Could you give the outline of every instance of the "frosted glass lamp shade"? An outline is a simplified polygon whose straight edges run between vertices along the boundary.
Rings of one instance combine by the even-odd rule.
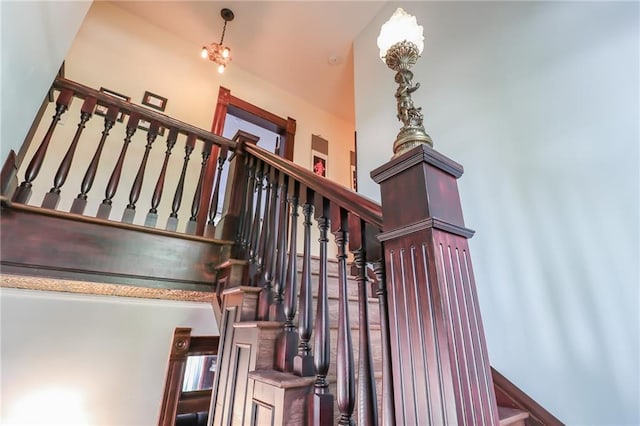
[[[395,44],[404,41],[408,41],[414,43],[418,49],[418,56],[423,52],[424,44],[423,27],[417,24],[416,17],[405,12],[402,8],[398,8],[387,22],[382,25],[380,33],[377,40],[377,44],[380,50],[380,57],[385,63],[385,57],[389,49]]]

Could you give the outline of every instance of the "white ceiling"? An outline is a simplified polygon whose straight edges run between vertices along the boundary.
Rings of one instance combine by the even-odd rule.
[[[220,10],[225,7],[232,9],[236,18],[228,23],[224,42],[232,49],[232,62],[227,71],[231,73],[236,66],[310,102],[314,105],[350,122],[354,121],[354,99],[352,44],[357,35],[367,26],[386,2],[382,1],[203,1],[112,1],[118,6],[194,44],[194,50],[199,51],[202,45],[219,40],[224,22],[220,16]],[[337,58],[337,64],[329,64],[331,55]]]

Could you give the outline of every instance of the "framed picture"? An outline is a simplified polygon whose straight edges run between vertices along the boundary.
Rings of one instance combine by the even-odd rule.
[[[327,155],[323,154],[316,151],[312,151],[312,171],[317,175],[324,177],[326,177],[327,165]]]
[[[101,86],[100,91],[111,96],[118,98],[128,102],[132,99],[130,97],[113,91],[102,87]],[[95,109],[95,115],[105,116],[107,115],[108,107],[101,105],[97,105]],[[125,115],[123,112],[120,112],[117,119],[118,122],[123,122]]]
[[[167,102],[167,98],[157,95],[148,91],[145,91],[142,101],[142,105],[144,105],[157,110],[161,111],[165,111],[166,106]]]
[[[151,123],[148,120],[140,119],[138,125],[138,129],[144,130],[145,131],[149,131]],[[160,136],[164,136],[165,131],[165,127],[160,126],[158,131],[158,135]]]

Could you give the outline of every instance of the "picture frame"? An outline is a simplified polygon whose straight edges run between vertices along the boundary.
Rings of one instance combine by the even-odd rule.
[[[312,150],[312,158],[311,169],[313,173],[319,176],[326,177],[327,175],[327,155],[316,151]]]
[[[106,88],[100,87],[99,91],[106,94],[120,99],[126,101],[130,103],[131,97],[124,95]],[[107,116],[108,107],[97,104],[95,110],[95,114],[101,116]],[[123,122],[125,117],[125,112],[119,112],[117,120],[119,122]]]
[[[168,101],[168,99],[148,91],[145,91],[142,100],[142,105],[164,112]]]

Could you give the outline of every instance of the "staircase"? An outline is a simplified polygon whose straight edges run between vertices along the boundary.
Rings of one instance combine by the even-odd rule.
[[[418,146],[370,173],[381,187],[382,206],[256,146],[254,136],[240,133],[231,141],[166,116],[61,78],[53,84],[58,93],[53,119],[23,172],[24,179],[14,192],[17,168],[8,160],[2,172],[2,269],[7,273],[215,294],[220,326],[219,365],[211,400],[209,424],[366,425],[558,425],[562,423],[489,366],[467,241],[474,233],[465,226],[456,184],[463,167],[426,146]],[[53,161],[53,185],[39,206],[29,204],[56,126],[75,98],[81,98],[80,123],[64,157]],[[80,136],[97,106],[104,112],[102,135],[68,212],[58,210]],[[104,200],[95,207],[97,217],[87,216],[89,202],[103,198],[91,190],[99,180],[100,161],[106,140],[122,113],[127,119],[117,161],[103,173]],[[123,212],[115,209],[126,154],[141,121],[149,123],[143,130],[144,144]],[[154,190],[141,197],[149,153],[162,128],[166,130],[166,146],[159,174],[151,177]],[[166,166],[175,145],[185,146],[180,176],[169,180]],[[218,219],[221,170],[229,165],[229,194]],[[318,228],[317,258],[312,256],[311,227]],[[328,259],[329,244],[335,244],[336,259]],[[201,162],[189,162],[198,145]],[[182,204],[186,192],[192,194],[190,206]],[[187,171],[196,168],[197,179],[189,180]],[[139,206],[149,204],[150,209],[140,217]],[[298,232],[304,242],[298,249]]]

